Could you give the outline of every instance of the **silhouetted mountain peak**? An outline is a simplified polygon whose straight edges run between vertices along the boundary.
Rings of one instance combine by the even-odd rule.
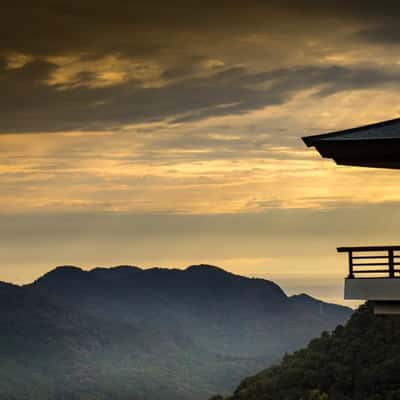
[[[40,278],[39,279],[47,277],[59,276],[59,277],[63,276],[64,277],[71,276],[75,276],[84,272],[80,267],[78,267],[71,265],[61,265],[63,266],[58,266],[53,269],[45,274]]]
[[[138,272],[144,272],[141,268],[135,266],[123,265],[112,267],[98,267],[88,271],[76,266],[68,265],[58,266],[45,274],[34,282],[35,283],[62,281],[78,280],[94,278],[103,278],[116,279],[125,277]]]
[[[216,273],[228,275],[232,275],[232,274],[219,267],[213,265],[205,264],[199,264],[197,265],[191,265],[186,268],[185,271],[189,272],[204,273]]]
[[[332,303],[328,303],[320,299],[315,298],[305,293],[300,293],[302,294],[294,295],[290,296],[289,299],[294,302],[306,304],[324,304],[324,305],[337,307],[344,308],[351,310],[349,307],[342,306],[338,306],[337,304]]]
[[[124,271],[129,272],[138,271],[142,271],[142,269],[136,266],[128,265],[120,265],[116,266],[109,268],[109,270],[114,271]]]
[[[56,267],[52,270],[45,274],[45,275],[54,274],[71,274],[80,273],[84,271],[79,267],[71,265],[62,265]]]
[[[97,278],[108,280],[118,280],[128,278],[138,273],[142,273],[144,270],[140,268],[135,266],[125,265],[119,265],[121,266],[109,267],[111,268],[99,267],[95,268],[89,271],[89,274]]]
[[[291,298],[295,298],[307,300],[316,300],[315,298],[305,293],[301,293],[299,294],[298,294],[290,296]]]
[[[80,268],[75,266],[69,265],[65,265],[63,266],[58,266],[46,273],[41,277],[36,280],[33,284],[27,286],[37,285],[38,284],[40,285],[45,284],[49,286],[53,286],[56,287],[72,281],[80,282],[85,274],[86,272]]]
[[[326,314],[327,312],[331,314],[336,314],[339,318],[341,315],[344,319],[346,314],[350,314],[353,310],[351,308],[331,303],[328,303],[304,293],[300,293],[302,294],[290,296],[289,300],[296,309],[303,311],[312,312],[316,312],[322,315]]]
[[[309,303],[321,302],[321,300],[319,300],[305,293],[300,293],[302,294],[293,295],[288,298],[294,301],[306,303],[306,302]]]

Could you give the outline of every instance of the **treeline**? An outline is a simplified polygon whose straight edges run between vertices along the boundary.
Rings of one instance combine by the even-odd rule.
[[[246,379],[242,382],[232,396],[225,400],[400,400],[400,316],[374,316],[371,304],[365,304],[356,311],[346,326],[339,325],[332,333],[325,332],[318,338],[311,341],[307,348],[285,356],[280,364],[269,368],[254,376]],[[222,396],[214,396],[212,400],[221,400]]]

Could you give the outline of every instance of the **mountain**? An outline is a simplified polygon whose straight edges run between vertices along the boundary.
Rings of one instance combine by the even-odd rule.
[[[367,303],[358,309],[345,326],[339,325],[332,333],[324,332],[320,338],[312,340],[306,348],[286,356],[280,364],[273,366],[250,378],[245,379],[236,390],[233,395],[225,400],[330,400],[400,400],[400,316],[378,316],[373,314],[372,305]],[[214,400],[223,399],[219,396],[214,396]]]
[[[0,283],[0,399],[81,400],[183,399],[188,400],[204,399],[216,392],[227,393],[233,389],[236,382],[278,359],[286,352],[300,348],[312,337],[347,320],[351,312],[349,308],[324,303],[305,295],[288,297],[279,286],[270,281],[239,276],[210,265],[198,265],[183,270],[155,268],[145,269],[128,266],[109,268],[98,268],[88,271],[72,266],[64,266],[54,269],[31,284],[22,287]]]

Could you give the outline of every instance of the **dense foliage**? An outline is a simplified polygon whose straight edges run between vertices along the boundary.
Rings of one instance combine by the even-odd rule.
[[[324,332],[321,337],[313,340],[309,343],[308,347],[291,355],[286,355],[280,364],[269,368],[255,376],[244,380],[229,400],[394,400],[400,400],[400,316],[380,316],[374,315],[370,303],[359,307],[345,327],[339,325],[332,333]]]
[[[15,400],[70,400],[203,399],[216,392],[229,393],[237,382],[277,359],[286,351],[299,347],[314,335],[347,319],[350,310],[339,306],[324,304],[321,314],[321,303],[305,295],[289,299],[273,282],[236,276],[214,267],[190,267],[184,271],[156,269],[150,270],[128,267],[95,270],[88,272],[72,267],[61,267],[47,274],[31,285],[23,287],[0,284],[0,399]]]

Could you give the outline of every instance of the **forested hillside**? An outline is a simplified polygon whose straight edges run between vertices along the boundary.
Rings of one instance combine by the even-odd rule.
[[[373,314],[371,303],[360,307],[345,326],[339,325],[332,333],[324,332],[319,338],[312,340],[306,348],[290,355],[286,355],[281,363],[269,368],[250,378],[245,379],[239,386],[229,400],[391,400],[400,400],[400,316],[378,316]],[[218,395],[213,399],[222,399]]]

